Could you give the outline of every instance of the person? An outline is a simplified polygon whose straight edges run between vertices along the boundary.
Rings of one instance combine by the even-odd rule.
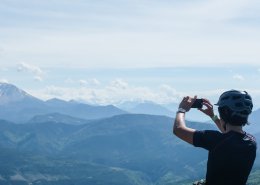
[[[230,90],[223,93],[219,98],[217,103],[219,116],[221,118],[214,114],[213,106],[208,99],[202,98],[203,102],[203,108],[199,108],[199,110],[208,116],[211,117],[220,131],[214,130],[197,130],[187,127],[185,123],[185,115],[190,109],[197,98],[197,96],[191,97],[184,97],[179,106],[174,123],[173,132],[176,136],[192,145],[208,150],[208,156],[206,178],[206,182],[200,184],[213,185],[245,185],[255,160],[257,144],[255,138],[250,134],[243,131],[243,127],[248,123],[248,117],[252,111],[253,105],[251,96],[245,91]]]

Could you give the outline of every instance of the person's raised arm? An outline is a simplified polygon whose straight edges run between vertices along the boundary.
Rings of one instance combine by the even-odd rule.
[[[203,109],[198,109],[202,112],[211,118],[213,122],[214,122],[222,133],[226,131],[225,130],[222,125],[219,118],[218,119],[217,115],[214,114],[213,106],[210,102],[209,100],[205,99],[203,99],[203,105],[207,108]]]
[[[185,113],[189,111],[196,98],[196,96],[193,98],[187,96],[186,98],[185,96],[179,106],[174,123],[173,129],[173,133],[178,137],[183,140],[191,144],[193,144],[193,137],[195,130],[195,129],[190,128],[186,126],[185,119]]]

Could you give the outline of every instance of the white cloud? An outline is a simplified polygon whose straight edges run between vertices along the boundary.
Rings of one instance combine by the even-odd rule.
[[[120,89],[127,89],[128,87],[128,83],[125,81],[121,79],[115,79],[117,80],[113,80],[110,85],[111,88]]]
[[[245,80],[244,76],[237,74],[236,73],[233,77],[233,79],[240,81],[244,81]]]
[[[18,64],[17,70],[20,72],[24,71],[28,71],[33,73],[37,75],[42,75],[43,73],[43,72],[40,68],[40,67],[32,65],[22,62]]]
[[[84,101],[93,104],[99,104],[103,105],[112,104],[119,104],[120,102],[129,101],[133,100],[142,102],[145,101],[151,101],[162,104],[179,101],[180,94],[173,88],[167,85],[163,85],[157,89],[152,89],[148,87],[130,86],[128,83],[121,79],[115,79],[110,83],[106,86],[100,87],[95,86],[95,87],[90,88],[86,86],[82,86],[77,88],[72,88],[53,86],[49,86],[44,89],[39,90],[35,91],[31,91],[32,94],[46,100],[54,97],[66,100],[70,100],[72,99]]]
[[[165,92],[170,95],[175,95],[177,92],[177,90],[169,85],[165,84],[163,84],[160,86],[160,90]]]
[[[2,78],[1,80],[0,78],[0,82],[4,83],[8,83],[10,82],[6,79]]]
[[[42,69],[40,67],[33,65],[31,65],[27,63],[22,62],[18,64],[17,67],[17,71],[20,72],[26,72],[31,73],[35,76],[33,78],[38,81],[43,81],[43,77],[44,73]]]
[[[81,79],[83,80],[79,80],[80,85],[83,86],[88,86],[86,85],[92,86],[96,86],[100,85],[100,83],[97,79],[93,78],[94,79],[89,79],[85,80]]]
[[[79,80],[80,85],[83,86],[85,86],[89,83],[85,80]]]
[[[73,88],[54,86],[49,86],[42,89],[27,91],[32,95],[45,100],[53,98],[58,98],[66,100],[78,100],[92,104],[105,105],[112,104],[117,105],[123,102],[128,101],[137,101],[141,102],[146,101],[151,101],[160,104],[179,103],[183,97],[189,95],[189,96],[198,95],[199,98],[205,98],[209,99],[212,103],[216,103],[220,95],[225,91],[230,89],[220,89],[201,91],[186,92],[182,91],[182,92],[176,90],[171,86],[166,84],[162,85],[157,89],[156,88],[152,89],[148,87],[132,86],[128,84],[128,88],[124,89],[114,86],[112,89],[109,83],[108,85],[101,88],[94,87],[94,88],[83,87]],[[260,98],[260,90],[256,89],[243,89],[251,94],[254,100],[256,106],[254,107],[259,107],[260,105],[257,103]]]
[[[41,76],[34,76],[34,80],[39,81],[39,82],[43,81],[43,80]]]
[[[158,90],[160,91],[158,91],[161,101],[160,103],[162,104],[166,103],[164,104],[171,102],[178,102],[181,97],[181,96],[180,92],[177,92],[177,90],[169,85],[165,84],[164,84],[160,86]]]
[[[94,78],[92,79],[90,79],[89,82],[90,84],[95,85],[100,85],[101,84],[100,81]]]

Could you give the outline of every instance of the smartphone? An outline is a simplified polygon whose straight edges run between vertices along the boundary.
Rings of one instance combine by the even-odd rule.
[[[202,108],[203,106],[203,100],[201,99],[196,99],[192,106],[190,107],[193,108]]]

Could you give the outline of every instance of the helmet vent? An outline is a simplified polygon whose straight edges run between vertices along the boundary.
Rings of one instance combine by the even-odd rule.
[[[246,110],[245,110],[240,113],[246,115],[250,114],[251,113]]]
[[[233,96],[232,99],[235,100],[240,99],[242,97],[240,96]]]
[[[243,104],[239,102],[240,103],[235,103],[235,106],[238,107],[243,107]]]
[[[227,97],[224,97],[220,100],[225,100],[229,99],[229,96],[225,96]]]

